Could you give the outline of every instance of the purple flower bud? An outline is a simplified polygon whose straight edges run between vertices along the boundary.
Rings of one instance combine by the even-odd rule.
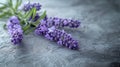
[[[45,37],[49,40],[53,40],[52,36],[51,38],[50,35],[46,34]]]
[[[57,43],[57,44],[62,46],[63,44],[61,40],[60,39]]]
[[[64,26],[68,26],[69,22],[68,23],[67,18],[66,20],[65,18],[63,22]]]
[[[36,13],[36,17],[35,15],[33,22],[37,21],[40,17],[38,13]]]
[[[21,25],[20,27],[20,22],[18,18],[16,16],[12,16],[8,21],[7,26],[8,31],[11,37],[11,42],[14,44],[18,44],[22,41],[23,37],[23,31]]]

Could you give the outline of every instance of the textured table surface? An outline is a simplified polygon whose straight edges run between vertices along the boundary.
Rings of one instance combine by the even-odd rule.
[[[41,36],[36,36],[31,33],[30,35],[25,35],[22,44],[19,46],[15,46],[11,44],[9,36],[10,35],[6,32],[8,31],[3,30],[2,26],[7,22],[5,21],[0,20],[0,67],[108,67],[114,62],[119,62],[120,60],[120,4],[119,6],[120,2],[119,0],[39,0],[41,1],[37,0],[36,1],[41,3],[42,5],[43,10],[47,10],[48,17],[49,16],[55,16],[63,18],[74,18],[78,19],[82,22],[80,27],[77,29],[70,29],[66,28],[65,31],[66,31],[71,34],[72,34],[73,37],[79,41],[80,51],[76,51],[72,50],[62,47],[59,46],[55,43],[48,40]]]

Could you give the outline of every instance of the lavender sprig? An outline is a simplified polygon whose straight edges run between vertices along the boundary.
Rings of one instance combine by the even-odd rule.
[[[79,48],[78,45],[78,44],[77,40],[74,40],[70,34],[67,34],[63,29],[62,31],[57,29],[53,26],[54,27],[48,28],[48,32],[45,36],[47,39],[57,42],[58,44],[59,45],[67,47],[71,49],[75,49],[75,50]]]
[[[55,17],[49,17],[51,18],[45,17],[47,18],[40,21],[41,23],[41,25],[47,25],[45,26],[50,27],[55,26],[57,28],[64,27],[77,28],[80,26],[80,21],[76,20],[68,19],[59,18]]]
[[[19,19],[15,16],[11,16],[13,17],[10,17],[9,21],[8,19],[7,28],[9,33],[11,37],[11,42],[14,44],[18,44],[22,41],[23,37],[23,31],[21,26],[20,23]]]
[[[58,43],[59,45],[68,47],[68,48],[77,50],[79,48],[78,43],[77,41],[72,38],[70,34],[67,34],[63,29],[62,31],[57,29],[53,26],[54,27],[49,28],[44,25],[40,25],[36,28],[35,33],[35,34],[39,35],[43,35],[44,36],[48,39],[52,41],[54,41]]]

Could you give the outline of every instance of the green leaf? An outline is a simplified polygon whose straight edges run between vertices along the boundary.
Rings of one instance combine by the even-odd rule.
[[[35,30],[36,27],[31,27],[31,24],[26,25],[23,29],[25,35],[26,33],[26,35],[31,32]]]
[[[5,17],[13,15],[7,11],[5,13],[4,11],[1,15],[0,13],[0,18],[4,18]]]
[[[44,11],[44,13],[40,16],[40,20],[45,18],[46,16],[46,11]]]
[[[17,10],[19,5],[18,2],[19,4],[19,0],[16,0],[16,3],[15,10]]]
[[[2,6],[1,8],[0,6],[0,10],[2,10],[8,7],[6,6]]]
[[[13,8],[13,1],[12,0],[8,0],[8,3],[9,7]]]
[[[26,31],[30,28],[30,24],[27,25],[24,27],[23,28],[24,33]]]
[[[6,5],[4,3],[0,3],[2,5]]]
[[[5,9],[9,7],[6,5],[4,5],[0,7],[0,11],[3,12],[4,8]]]
[[[18,3],[19,7],[22,3],[22,0],[19,0],[19,5]]]
[[[22,2],[22,0],[17,0],[16,3],[15,9],[16,11],[21,4]]]
[[[13,1],[11,0],[6,1],[9,2],[7,4],[10,9],[12,10],[13,14],[17,11],[13,8]]]
[[[33,8],[32,11],[33,11],[32,16],[32,21],[36,15],[36,8]]]
[[[35,29],[36,28],[32,28],[24,32],[25,35],[29,34],[29,33],[34,31]]]
[[[40,17],[34,24],[36,27],[40,22],[40,20],[44,19],[46,16],[46,11],[44,11],[44,12]]]
[[[27,18],[29,16],[30,12],[31,11],[29,11],[25,13],[24,18]]]
[[[23,18],[23,16],[21,12],[17,12],[16,14],[19,18],[21,21]]]
[[[25,14],[24,18],[27,19],[31,17],[33,12],[33,9],[29,11]]]

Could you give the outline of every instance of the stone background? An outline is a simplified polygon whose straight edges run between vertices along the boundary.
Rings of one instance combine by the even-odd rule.
[[[40,2],[42,5],[43,10],[47,10],[48,17],[49,16],[55,16],[63,18],[74,18],[78,19],[82,22],[80,27],[77,29],[73,29],[65,28],[65,29],[68,33],[72,34],[73,37],[79,41],[80,49],[80,51],[76,51],[72,50],[62,47],[58,46],[56,43],[49,41],[43,37],[41,36],[36,36],[32,33],[29,35],[25,35],[22,44],[19,46],[15,46],[11,44],[9,36],[7,32],[8,31],[3,30],[2,26],[7,22],[2,20],[0,22],[0,67],[118,67],[113,65],[120,63],[120,0],[39,0],[34,0],[34,2]],[[0,0],[2,2],[4,2],[4,0]]]

